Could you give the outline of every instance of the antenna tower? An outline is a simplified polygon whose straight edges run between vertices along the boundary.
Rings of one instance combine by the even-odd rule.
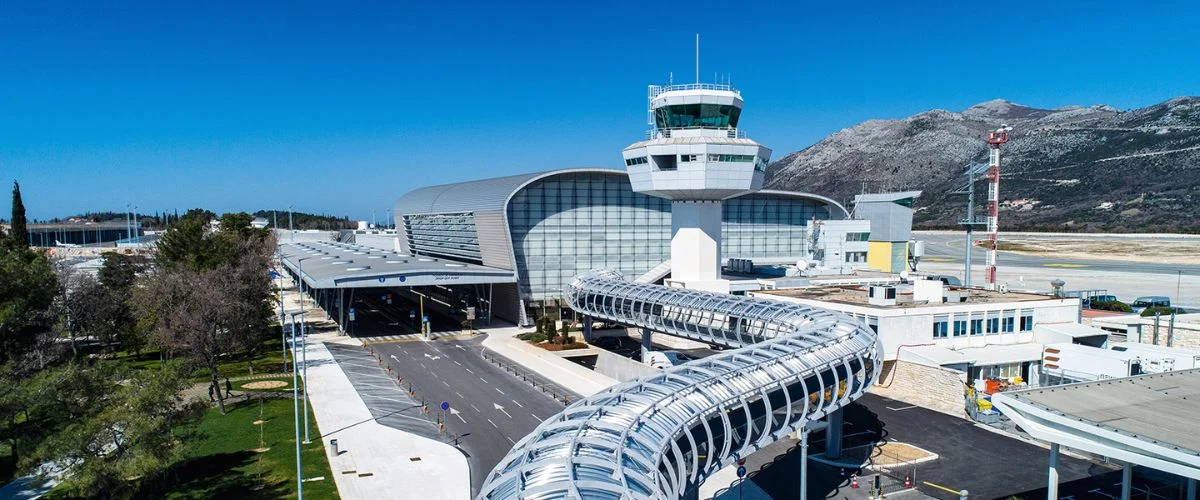
[[[987,141],[990,149],[990,159],[987,171],[988,186],[987,245],[987,253],[985,278],[986,288],[990,290],[996,289],[997,244],[998,236],[998,215],[1000,168],[1000,146],[1009,141],[1008,132],[1012,130],[1011,126],[1004,125],[1000,128],[988,133]]]

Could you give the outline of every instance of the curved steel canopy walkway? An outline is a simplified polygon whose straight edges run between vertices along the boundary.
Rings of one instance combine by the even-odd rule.
[[[516,445],[487,477],[479,499],[621,499],[632,498],[677,499],[693,491],[708,475],[849,403],[863,394],[878,376],[883,352],[877,335],[863,323],[838,313],[777,301],[627,282],[616,271],[604,270],[576,276],[564,294],[572,308],[585,315],[680,336],[739,348],[677,366],[655,375],[620,384],[575,403],[556,416],[549,418]]]

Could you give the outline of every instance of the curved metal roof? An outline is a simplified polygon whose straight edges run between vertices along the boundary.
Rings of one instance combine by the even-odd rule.
[[[413,190],[405,194],[396,203],[394,212],[398,215],[454,213],[486,211],[502,211],[510,198],[521,189],[534,181],[559,175],[577,173],[593,173],[628,176],[624,170],[603,168],[570,168],[556,170],[536,172],[425,187]],[[840,203],[823,196],[807,193],[771,190],[762,190],[742,196],[769,195],[814,199],[836,207],[846,216],[847,210]]]
[[[585,274],[574,279],[564,295],[573,309],[592,316],[682,336],[743,347],[670,368],[657,374],[615,386],[569,406],[560,414],[549,418],[516,445],[488,476],[478,500],[520,499],[681,499],[712,473],[849,403],[863,394],[879,377],[882,346],[877,335],[863,322],[840,313],[790,303],[622,281],[620,274],[609,269]]]

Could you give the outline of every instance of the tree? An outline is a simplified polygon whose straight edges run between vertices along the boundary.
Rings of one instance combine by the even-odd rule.
[[[570,328],[570,322],[563,320],[561,327],[560,338],[560,342],[565,345],[571,343]]]
[[[0,242],[0,362],[18,358],[34,343],[37,333],[47,331],[52,323],[51,307],[58,288],[57,280],[50,263],[44,254],[19,245],[9,240]]]
[[[169,364],[162,370],[119,373],[104,362],[88,368],[74,362],[41,371],[27,382],[22,391],[27,421],[36,424],[39,433],[26,442],[29,451],[20,461],[21,470],[30,470],[49,461],[71,470],[60,487],[69,496],[111,498],[132,497],[141,485],[162,475],[165,470],[183,457],[183,440],[176,430],[202,415],[204,404],[196,400],[186,401],[180,394],[189,385],[185,369],[176,364]]]
[[[11,239],[18,247],[27,248],[29,245],[29,238],[26,220],[26,213],[20,191],[20,187],[18,182],[14,180],[12,200],[11,227],[9,235]]]

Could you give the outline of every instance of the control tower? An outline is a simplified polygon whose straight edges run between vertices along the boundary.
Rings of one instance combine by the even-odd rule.
[[[645,140],[635,143],[622,150],[633,191],[672,200],[671,275],[667,285],[728,293],[729,281],[721,279],[721,237],[723,200],[760,190],[771,150],[748,138],[737,128],[744,101],[740,93],[728,84],[650,85],[648,96],[651,128]]]

